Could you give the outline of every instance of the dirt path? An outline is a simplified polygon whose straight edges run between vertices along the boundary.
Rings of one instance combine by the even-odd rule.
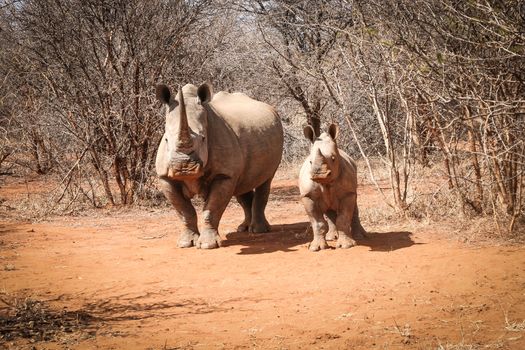
[[[34,343],[18,338],[0,341],[0,348],[41,349],[300,349],[525,349],[525,249],[521,247],[470,247],[442,238],[443,232],[421,228],[412,232],[402,226],[373,227],[369,238],[350,250],[334,250],[312,253],[307,250],[306,217],[297,197],[294,180],[279,180],[274,185],[272,200],[268,207],[268,217],[274,228],[270,234],[239,234],[233,232],[240,221],[242,210],[234,203],[228,208],[221,222],[221,234],[227,239],[219,250],[176,249],[178,222],[170,210],[136,210],[95,217],[64,217],[41,223],[2,222],[0,229],[0,296],[24,296],[43,301],[53,310],[81,311],[90,316],[87,328],[71,333],[65,332],[52,340]],[[362,197],[364,210],[374,202]],[[0,316],[6,306],[0,300]]]

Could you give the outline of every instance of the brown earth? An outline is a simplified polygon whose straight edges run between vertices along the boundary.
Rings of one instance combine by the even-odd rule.
[[[13,349],[388,349],[525,349],[525,250],[523,246],[467,245],[451,238],[447,227],[417,225],[401,222],[365,227],[370,231],[369,238],[349,250],[331,250],[315,253],[309,252],[306,216],[298,198],[297,188],[292,177],[275,180],[267,212],[273,231],[266,234],[235,233],[235,229],[241,220],[242,210],[233,200],[221,222],[220,230],[224,240],[222,248],[211,251],[175,248],[180,225],[172,210],[160,209],[94,211],[75,217],[57,217],[44,222],[29,223],[11,219],[0,222],[0,320],[13,316],[13,300],[38,300],[55,313],[73,312],[83,317],[82,327],[57,333],[49,341],[17,337],[6,327],[0,329],[0,348]],[[374,208],[379,200],[370,187],[364,186],[359,201],[363,213]],[[14,185],[0,188],[2,196],[7,201],[31,186]]]

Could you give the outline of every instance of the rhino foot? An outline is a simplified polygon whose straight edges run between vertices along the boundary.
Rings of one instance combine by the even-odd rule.
[[[264,222],[260,223],[255,223],[249,226],[249,232],[256,233],[262,233],[269,232],[271,231],[271,227],[267,221],[265,220]]]
[[[203,231],[196,242],[196,247],[200,249],[214,249],[220,247],[221,243],[221,239],[216,230],[210,229],[208,229]]]
[[[319,239],[315,239],[314,237],[314,239],[309,245],[309,250],[314,252],[317,251],[321,250],[330,249],[330,246],[329,246],[324,238]]]
[[[197,241],[199,237],[199,234],[191,232],[192,231],[186,231],[180,235],[177,245],[180,248],[188,248],[194,246]]]
[[[244,222],[238,226],[237,231],[238,232],[247,232],[249,229],[249,225],[250,227],[249,223]]]
[[[353,239],[344,234],[340,234],[336,245],[337,248],[347,249],[352,247],[356,245],[356,241]]]
[[[326,234],[326,240],[329,241],[334,241],[338,238],[338,234],[337,231],[328,231]]]

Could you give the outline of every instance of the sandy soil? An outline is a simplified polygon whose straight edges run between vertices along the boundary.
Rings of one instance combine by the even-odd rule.
[[[411,226],[402,222],[368,228],[370,237],[349,250],[331,250],[314,253],[307,251],[306,217],[293,179],[275,180],[267,213],[273,228],[270,234],[250,234],[233,232],[241,220],[242,209],[233,202],[222,219],[220,229],[224,242],[219,250],[176,249],[179,224],[171,210],[154,209],[95,212],[79,217],[60,217],[36,224],[7,219],[0,223],[0,296],[41,300],[53,310],[82,311],[90,316],[89,325],[72,333],[64,332],[53,340],[32,342],[27,339],[0,340],[0,348],[13,349],[387,349],[525,349],[525,248],[518,246],[468,246],[450,238],[445,227]],[[371,189],[364,188],[359,202],[363,212],[372,208],[377,201]],[[17,192],[4,187],[0,191],[8,197]],[[0,317],[7,312],[7,306],[0,301]]]

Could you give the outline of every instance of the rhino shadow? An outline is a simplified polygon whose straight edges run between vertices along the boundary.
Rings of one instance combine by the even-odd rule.
[[[364,246],[368,246],[370,249],[370,251],[374,251],[387,252],[410,247],[414,245],[423,244],[425,243],[416,243],[412,238],[412,233],[407,231],[398,231],[396,232],[368,232],[366,238],[357,241],[359,245]]]
[[[309,222],[301,222],[292,224],[272,225],[272,232],[264,233],[230,232],[226,235],[226,239],[221,243],[225,247],[234,246],[238,245],[245,246],[240,249],[239,255],[258,254],[272,253],[278,251],[287,252],[291,252],[307,248],[308,244],[313,238]],[[414,245],[425,244],[415,242],[412,238],[412,233],[407,231],[393,231],[391,232],[368,232],[366,238],[357,240],[358,246],[366,246],[370,248],[370,251],[383,252],[387,252],[410,247]]]
[[[266,233],[231,232],[226,235],[226,239],[221,243],[224,247],[240,245],[245,246],[240,249],[239,255],[254,254],[260,254],[271,253],[279,251],[286,252],[291,252],[303,249],[297,246],[306,244],[312,240],[312,234],[306,231],[310,224],[309,222],[300,222],[300,223],[273,225],[271,231]]]

